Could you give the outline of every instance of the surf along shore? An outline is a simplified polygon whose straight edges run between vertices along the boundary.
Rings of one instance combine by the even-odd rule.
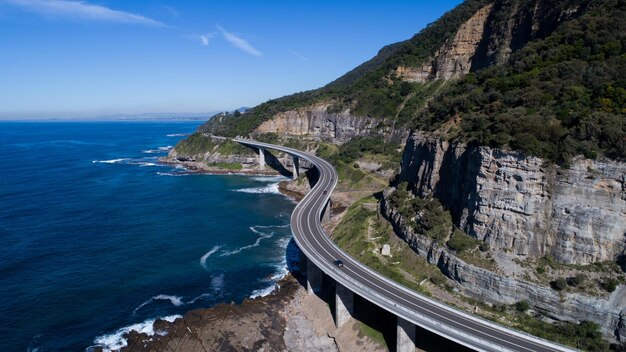
[[[240,304],[223,302],[212,307],[192,310],[175,319],[157,319],[152,323],[152,328],[141,331],[130,330],[124,334],[125,344],[119,351],[288,351],[305,350],[328,351],[350,351],[357,344],[365,351],[386,351],[385,345],[373,340],[360,332],[360,323],[356,320],[336,330],[331,312],[322,297],[307,294],[304,280],[301,276],[298,263],[294,262],[293,253],[289,255],[290,268],[286,275],[280,279],[273,289],[253,298],[245,299]],[[254,176],[280,176],[275,170],[233,170],[210,167],[187,161],[174,161],[163,158],[161,163],[184,168],[180,173],[209,174],[221,175],[236,174]],[[280,193],[297,202],[304,197],[308,187],[299,187],[290,181],[281,181],[278,187]],[[94,347],[93,352],[108,352],[108,348]],[[297,249],[295,243],[289,244]]]

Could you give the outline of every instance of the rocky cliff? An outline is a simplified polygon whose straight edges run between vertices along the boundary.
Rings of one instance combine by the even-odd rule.
[[[411,247],[417,254],[426,257],[429,263],[437,266],[445,275],[454,280],[462,293],[488,303],[499,304],[512,304],[524,300],[531,303],[533,309],[545,316],[558,320],[579,323],[583,320],[596,322],[600,325],[605,335],[626,338],[626,330],[623,326],[622,320],[626,312],[626,287],[622,286],[609,295],[595,296],[574,292],[558,292],[547,286],[514,277],[505,272],[490,270],[472,265],[460,259],[451,251],[430,238],[415,233],[404,217],[400,215],[398,210],[391,207],[387,200],[392,189],[388,189],[381,203],[381,210],[387,219],[391,221],[396,231]]]
[[[404,81],[422,83],[438,79],[455,79],[470,72],[472,62],[479,44],[485,35],[487,20],[492,9],[493,5],[489,4],[478,11],[468,20],[460,26],[452,39],[447,41],[438,49],[433,58],[428,59],[422,66],[415,67],[401,66],[397,67],[395,71],[395,75]]]
[[[417,196],[436,196],[452,213],[455,223],[467,233],[490,244],[494,248],[513,253],[522,257],[526,256],[539,257],[550,254],[559,262],[570,264],[585,264],[614,260],[626,250],[626,164],[617,161],[576,159],[569,169],[545,164],[543,160],[516,152],[447,142],[421,133],[413,133],[408,139],[402,160],[399,181],[408,181]]]
[[[337,113],[328,113],[329,104],[316,104],[311,106],[278,113],[255,129],[254,134],[273,133],[277,133],[282,136],[305,136],[320,140],[329,140],[333,142],[340,143],[346,142],[353,137],[361,135],[366,135],[379,132],[377,128],[381,120],[375,118],[351,116],[348,111]]]

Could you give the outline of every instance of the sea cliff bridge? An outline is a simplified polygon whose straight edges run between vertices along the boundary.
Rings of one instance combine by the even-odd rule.
[[[333,243],[322,227],[322,219],[330,216],[330,196],[337,184],[338,178],[337,172],[330,163],[316,156],[291,148],[259,142],[235,137],[234,141],[258,151],[260,166],[265,164],[265,150],[270,149],[286,153],[293,157],[293,177],[296,178],[300,172],[298,165],[300,159],[308,161],[319,173],[318,180],[311,190],[296,206],[291,218],[291,227],[295,241],[307,259],[306,267],[308,292],[313,293],[321,289],[324,275],[333,279],[336,286],[335,293],[335,319],[338,327],[350,319],[354,311],[354,298],[355,294],[395,315],[397,319],[396,351],[401,352],[415,351],[416,325],[457,343],[478,351],[574,351],[571,349],[500,325],[447,306],[407,288],[385,277],[369,268],[350,256]],[[341,267],[334,264],[337,259],[344,263]]]

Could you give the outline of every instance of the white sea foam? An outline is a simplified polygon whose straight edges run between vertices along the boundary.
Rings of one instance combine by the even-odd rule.
[[[204,293],[194,298],[187,303],[189,304],[193,304],[197,301],[206,297],[210,297],[214,295],[211,293]]]
[[[237,189],[233,191],[245,193],[264,194],[280,194],[279,189],[279,183],[273,183],[263,187],[249,188]]]
[[[249,297],[249,298],[254,299],[258,297],[264,297],[270,294],[275,290],[276,286],[277,285],[272,285],[268,287],[262,289],[254,290]]]
[[[156,149],[151,149],[147,150],[142,150],[142,153],[147,154],[151,154],[160,153],[163,151]]]
[[[166,146],[158,147],[158,150],[163,151],[168,151],[172,149],[174,147],[170,145]]]
[[[156,174],[160,176],[169,176],[176,177],[189,175],[189,173],[171,172],[157,172]]]
[[[273,237],[275,232],[273,231],[269,233],[257,230],[262,229],[279,227],[283,226],[262,226],[258,225],[256,226],[248,227],[251,231],[259,235],[259,236],[253,244],[247,245],[236,249],[231,251],[223,251],[220,255],[221,257],[228,256],[239,253],[244,250],[245,250],[259,246],[263,239],[267,239]]]
[[[249,297],[252,299],[259,297],[264,297],[272,293],[278,286],[278,282],[287,275],[288,271],[287,264],[288,257],[287,259],[285,255],[281,255],[281,261],[275,264],[276,272],[269,277],[262,280],[262,281],[271,283],[269,286],[259,289],[253,291]],[[286,249],[290,241],[290,237],[279,240],[278,242],[279,248]],[[276,226],[279,227],[288,227],[289,225],[283,226]]]
[[[92,160],[92,163],[96,164],[97,163],[116,164],[121,163],[129,159],[125,158],[119,158],[119,159],[101,160]]]
[[[218,246],[215,246],[210,250],[203,255],[200,259],[200,264],[206,269],[207,269],[206,262],[208,258],[222,247],[221,245],[216,245]]]
[[[212,276],[211,281],[211,286],[214,291],[220,291],[223,289],[224,285],[224,275],[222,272],[222,274],[214,276]]]
[[[260,182],[273,182],[273,183],[282,181],[289,180],[289,178],[282,176],[278,175],[280,176],[262,176],[252,177],[252,180]]]
[[[180,137],[190,135],[186,133],[175,133],[173,134],[168,134],[165,136],[170,137]]]
[[[150,336],[157,334],[162,336],[166,334],[161,331],[154,331],[153,325],[156,319],[149,319],[139,323],[133,324],[119,329],[116,331],[110,334],[101,335],[94,340],[95,345],[102,347],[104,352],[109,352],[118,351],[122,348],[127,346],[127,341],[123,336],[131,331],[136,331],[140,333],[145,333]],[[172,315],[160,318],[169,322],[173,322],[177,318],[183,317],[179,315]]]
[[[183,300],[182,302],[182,297],[178,296],[159,294],[159,295],[151,297],[151,298],[144,302],[136,308],[133,312],[133,314],[134,314],[143,307],[153,302],[153,301],[162,300],[169,300],[172,305],[176,306],[180,306],[184,304]]]

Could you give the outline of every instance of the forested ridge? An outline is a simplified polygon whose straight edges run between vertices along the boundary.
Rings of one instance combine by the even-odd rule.
[[[280,112],[306,107],[321,102],[329,104],[328,113],[339,113],[348,109],[351,115],[378,118],[385,124],[439,133],[443,138],[488,146],[518,150],[566,165],[571,157],[580,154],[590,158],[604,156],[619,160],[626,159],[624,116],[626,112],[626,0],[562,0],[558,1],[526,0],[469,0],[450,11],[409,40],[387,46],[375,57],[325,87],[268,101],[243,114],[228,114],[213,119],[199,129],[204,132],[228,136],[247,135],[263,122]],[[397,67],[417,67],[430,60],[439,48],[453,37],[460,26],[481,8],[490,3],[494,6],[487,22],[486,45],[502,45],[508,35],[510,56],[503,62],[496,61],[493,49],[484,47],[482,57],[477,53],[470,73],[459,80],[418,82],[406,82],[390,73]],[[516,27],[507,34],[506,29],[513,21]]]

